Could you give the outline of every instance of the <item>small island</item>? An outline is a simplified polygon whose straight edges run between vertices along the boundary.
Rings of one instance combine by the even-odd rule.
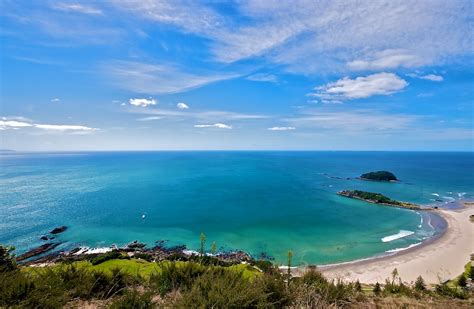
[[[394,174],[388,171],[378,171],[374,172],[369,172],[361,175],[359,179],[375,181],[392,182],[398,181],[398,180]]]
[[[345,190],[337,192],[337,194],[343,196],[350,198],[362,200],[371,203],[381,205],[386,205],[386,206],[402,208],[414,210],[426,210],[431,208],[422,208],[415,204],[393,200],[386,196],[382,194],[363,191],[357,190]]]

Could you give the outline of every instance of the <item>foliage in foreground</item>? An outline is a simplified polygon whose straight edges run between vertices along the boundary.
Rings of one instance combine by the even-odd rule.
[[[436,299],[446,302],[454,298],[464,299],[469,297],[467,290],[458,286],[453,287],[446,284],[438,285],[434,291],[429,291],[420,276],[413,287],[403,284],[395,269],[392,278],[386,280],[384,285],[376,284],[372,292],[370,287],[364,289],[359,282],[347,283],[340,280],[328,280],[316,269],[310,269],[303,276],[296,278],[280,273],[276,267],[266,262],[255,262],[266,271],[260,272],[256,268],[249,274],[248,265],[233,265],[226,267],[215,265],[205,265],[194,262],[170,261],[158,263],[136,260],[109,260],[94,266],[87,262],[78,262],[42,268],[18,267],[6,250],[1,261],[12,261],[9,267],[2,267],[0,274],[0,307],[49,308],[59,308],[72,301],[99,301],[112,308],[154,308],[158,307],[213,308],[235,307],[242,308],[316,308],[357,307],[361,304],[378,302],[396,298],[407,299],[412,303],[425,299]],[[105,268],[114,265],[129,265],[135,263],[149,271],[154,271],[149,276],[128,272],[121,268]]]

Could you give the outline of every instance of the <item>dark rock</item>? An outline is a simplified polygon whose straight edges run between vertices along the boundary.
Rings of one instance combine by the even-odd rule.
[[[40,237],[40,239],[45,241],[54,239],[56,237],[45,236],[47,235]]]
[[[146,245],[146,244],[138,242],[137,240],[136,240],[132,242],[128,244],[127,244],[126,248],[129,249],[134,249],[132,250],[138,249],[142,249],[147,246]]]
[[[64,232],[66,229],[67,231],[67,226],[60,226],[62,227],[57,227],[50,231],[50,234],[58,234]]]
[[[30,258],[52,250],[61,244],[62,243],[46,243],[27,252],[17,257],[16,260],[19,261],[25,260]]]

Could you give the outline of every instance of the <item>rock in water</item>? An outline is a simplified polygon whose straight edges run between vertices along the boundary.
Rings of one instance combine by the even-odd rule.
[[[18,256],[16,260],[19,261],[25,260],[30,258],[41,254],[51,250],[55,248],[61,244],[62,243],[46,243],[27,252],[19,256]]]
[[[58,234],[64,232],[67,228],[67,226],[60,226],[62,227],[57,227],[50,231],[51,234]]]
[[[388,171],[378,171],[376,172],[371,172],[363,174],[360,177],[361,179],[377,181],[397,181],[397,180],[396,176],[392,173]]]

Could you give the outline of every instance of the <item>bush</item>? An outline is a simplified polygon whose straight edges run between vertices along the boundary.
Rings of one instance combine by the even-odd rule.
[[[101,254],[91,258],[90,261],[92,265],[97,265],[109,260],[123,258],[122,254],[118,251],[114,250],[103,254]],[[128,255],[127,258],[129,258]]]
[[[250,308],[268,305],[267,300],[267,296],[262,288],[261,284],[254,282],[253,283],[243,278],[241,274],[223,269],[216,269],[207,272],[199,277],[192,285],[190,289],[183,291],[181,299],[174,305],[181,308]]]
[[[173,289],[184,288],[189,288],[198,277],[202,275],[206,271],[206,267],[196,263],[190,262],[179,265],[176,263],[172,262],[170,263],[162,263],[162,268],[161,273],[157,274],[152,274],[150,277],[150,284],[156,288],[162,296]]]
[[[315,300],[306,300],[306,302],[315,303],[321,302],[326,304],[330,304],[338,306],[342,306],[348,302],[350,302],[355,293],[355,290],[353,284],[345,284],[342,280],[332,281],[328,281],[317,269],[310,269],[300,278],[293,281],[294,286],[293,288],[297,290],[305,290],[319,299]],[[303,286],[305,287],[298,287]]]
[[[257,260],[250,264],[258,268],[264,272],[265,273],[274,273],[279,272],[278,268],[274,266],[272,262],[265,260]]]
[[[289,305],[293,299],[292,294],[287,288],[283,279],[283,276],[280,274],[274,273],[276,274],[265,274],[255,279],[253,283],[258,289],[262,291],[266,298],[266,303],[271,304],[272,306],[280,308]]]
[[[436,293],[442,296],[446,296],[451,298],[466,299],[470,296],[469,295],[466,291],[458,289],[459,288],[452,288],[447,285],[447,284],[437,284],[435,288]]]
[[[10,272],[0,272],[0,307],[6,307],[10,306],[19,305],[21,301],[27,298],[30,293],[34,288],[34,284],[23,274],[19,271],[12,271]]]
[[[457,280],[457,284],[461,287],[466,287],[467,285],[467,280],[463,273],[462,276],[461,274]]]
[[[125,293],[122,297],[112,302],[110,306],[111,309],[131,309],[129,308],[138,309],[143,309],[154,308],[154,304],[152,300],[152,295],[149,293],[145,293],[141,294],[136,290],[130,290]]]

